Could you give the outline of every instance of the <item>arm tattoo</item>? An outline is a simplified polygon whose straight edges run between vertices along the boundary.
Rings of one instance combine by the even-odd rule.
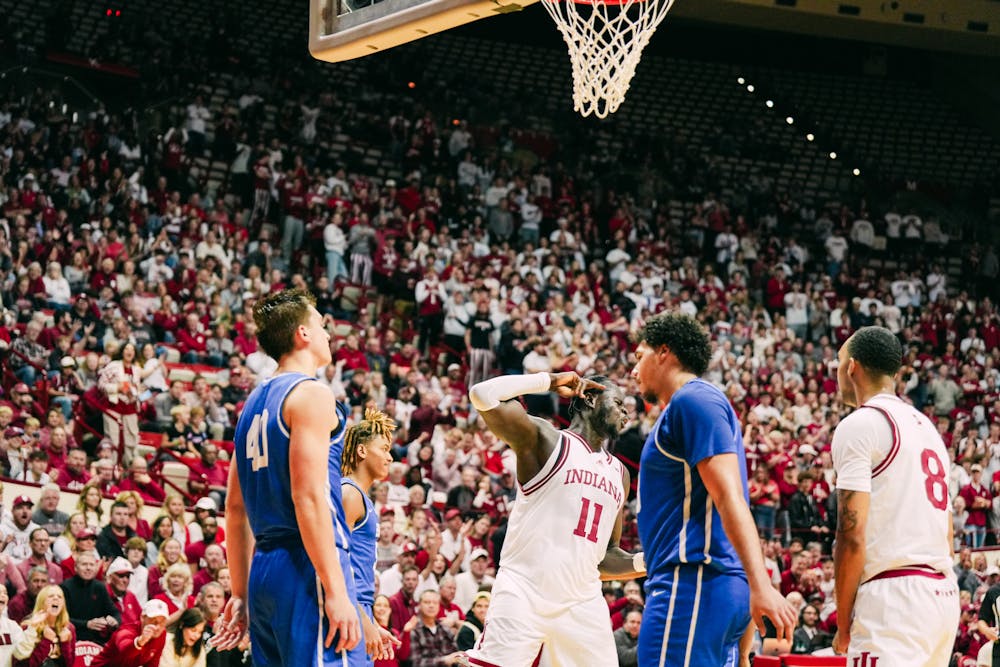
[[[856,492],[849,490],[838,490],[837,504],[838,506],[838,514],[837,533],[840,534],[853,531],[857,528],[858,522],[858,515],[857,511],[849,508],[848,504]]]

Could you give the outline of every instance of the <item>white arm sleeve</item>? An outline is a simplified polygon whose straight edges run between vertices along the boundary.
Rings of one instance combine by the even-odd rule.
[[[481,412],[494,409],[502,402],[521,395],[535,393],[543,393],[549,391],[551,381],[548,373],[536,373],[525,375],[509,375],[497,377],[474,385],[469,392],[470,402],[477,411]]]
[[[835,430],[831,447],[834,468],[837,473],[837,489],[870,493],[872,471],[885,457],[891,448],[893,441],[892,431],[885,416],[875,409],[859,409],[842,421]]]

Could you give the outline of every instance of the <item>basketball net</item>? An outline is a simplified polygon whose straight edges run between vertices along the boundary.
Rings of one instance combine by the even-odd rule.
[[[543,0],[542,4],[554,20],[568,47],[572,65],[574,92],[574,109],[585,117],[592,114],[602,119],[619,108],[629,88],[642,54],[652,35],[667,14],[675,0]]]

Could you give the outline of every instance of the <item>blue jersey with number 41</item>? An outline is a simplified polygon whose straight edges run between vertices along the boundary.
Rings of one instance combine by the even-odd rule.
[[[302,382],[315,380],[311,376],[299,373],[283,373],[270,378],[254,389],[246,401],[236,426],[234,456],[249,523],[257,542],[292,545],[302,543],[292,498],[289,459],[289,429],[283,418],[284,403],[290,392]],[[337,411],[340,422],[336,431],[331,434],[328,462],[331,519],[334,523],[336,545],[345,551],[348,547],[346,521],[341,501],[340,465],[346,427],[347,408],[338,402]]]

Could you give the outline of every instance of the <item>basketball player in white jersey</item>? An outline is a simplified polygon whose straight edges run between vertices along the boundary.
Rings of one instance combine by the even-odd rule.
[[[606,601],[601,594],[601,580],[632,578],[645,572],[641,554],[628,554],[618,547],[621,530],[621,512],[630,482],[624,466],[604,448],[607,442],[617,437],[628,422],[623,393],[617,386],[599,384],[604,378],[581,379],[575,372],[501,376],[471,387],[470,400],[490,429],[513,449],[517,456],[518,493],[509,521],[484,630],[476,647],[467,653],[469,664],[481,667],[528,667],[536,663],[544,644],[540,665],[590,667],[618,664]],[[545,420],[528,415],[515,397],[551,391],[574,399],[569,409],[573,420],[568,430],[559,431]]]
[[[896,396],[894,377],[901,366],[902,348],[894,334],[882,327],[863,327],[847,340],[839,352],[838,383],[844,404],[858,408],[837,426],[831,449],[837,476],[838,523],[834,553],[838,631],[833,645],[835,652],[848,654],[848,667],[943,667],[948,665],[960,613],[958,589],[953,572],[952,527],[948,489],[948,455],[937,430],[928,418]]]

